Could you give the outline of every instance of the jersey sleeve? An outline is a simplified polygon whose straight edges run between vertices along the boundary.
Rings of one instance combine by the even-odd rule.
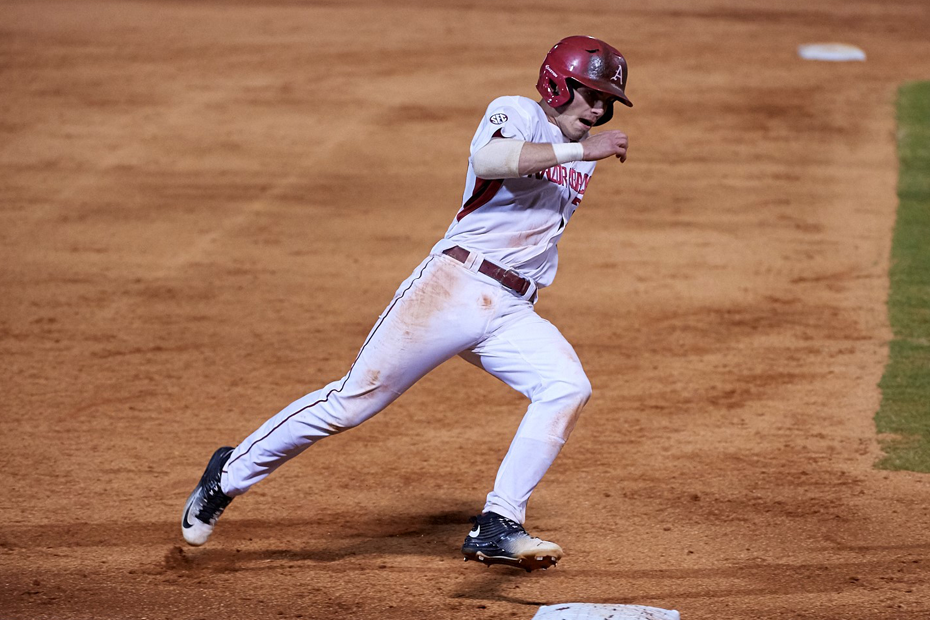
[[[501,97],[491,102],[484,115],[471,144],[470,153],[472,155],[489,143],[493,137],[500,137],[526,141],[532,141],[534,118],[521,107],[515,97]]]

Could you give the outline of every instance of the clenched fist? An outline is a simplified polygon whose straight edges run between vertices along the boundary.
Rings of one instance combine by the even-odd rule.
[[[623,162],[626,160],[628,145],[628,136],[620,130],[609,130],[592,135],[580,142],[582,143],[584,150],[583,160],[588,161],[595,161],[603,159],[613,155],[618,158]]]

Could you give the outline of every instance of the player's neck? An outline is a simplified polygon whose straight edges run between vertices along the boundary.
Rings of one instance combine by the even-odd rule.
[[[559,131],[567,140],[571,141],[571,139],[567,137],[556,119],[559,115],[559,113],[542,99],[537,102],[543,111],[549,123],[555,126]]]
[[[541,98],[537,103],[543,111],[548,121],[553,124],[557,126],[559,125],[555,122],[555,119],[558,114],[559,113]]]

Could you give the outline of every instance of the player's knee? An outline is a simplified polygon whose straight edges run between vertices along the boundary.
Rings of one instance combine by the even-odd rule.
[[[340,415],[334,416],[331,423],[336,433],[340,433],[347,430],[354,428],[362,423],[366,418],[364,418],[360,415],[352,415],[344,412]]]
[[[386,388],[383,383],[379,381],[379,372],[366,372],[364,382],[347,381],[341,388],[333,391],[327,397],[327,409],[329,416],[327,421],[331,423],[336,432],[342,432],[360,425],[383,410],[399,395],[395,392]]]
[[[346,402],[340,402],[340,406],[335,408],[328,420],[327,420],[336,434],[357,427],[375,415],[383,409],[381,403],[365,399],[351,399]]]
[[[582,407],[591,399],[593,389],[590,382],[586,375],[582,372],[574,381],[573,383],[575,395]]]
[[[560,372],[558,378],[553,379],[543,385],[541,390],[532,400],[558,402],[571,407],[583,407],[588,401],[592,394],[592,385],[579,364],[571,367],[565,368]]]
[[[569,432],[574,426],[584,407],[590,399],[592,392],[592,387],[590,381],[583,373],[572,382],[572,405],[570,412]]]
[[[578,372],[568,373],[551,385],[548,390],[548,399],[557,413],[557,417],[568,433],[573,428],[583,408],[589,400],[592,394],[592,386],[586,375],[580,369]]]
[[[384,407],[376,406],[365,406],[357,406],[349,407],[335,418],[335,425],[340,432],[354,428],[360,425],[381,411]]]
[[[575,376],[563,378],[555,390],[559,395],[550,403],[551,407],[547,425],[548,434],[559,439],[564,442],[572,432],[584,407],[590,398],[592,393],[591,385],[585,374],[581,373]]]
[[[574,408],[581,409],[589,400],[592,394],[592,387],[589,380],[583,371],[579,367],[577,370],[564,376],[560,382],[561,399]]]

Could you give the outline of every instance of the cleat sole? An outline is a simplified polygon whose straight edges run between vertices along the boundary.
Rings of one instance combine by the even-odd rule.
[[[505,556],[488,556],[480,551],[464,550],[465,561],[473,560],[483,564],[489,567],[495,564],[499,564],[521,569],[531,572],[535,570],[544,570],[556,566],[558,562],[561,558],[550,555],[542,556],[517,557]]]

